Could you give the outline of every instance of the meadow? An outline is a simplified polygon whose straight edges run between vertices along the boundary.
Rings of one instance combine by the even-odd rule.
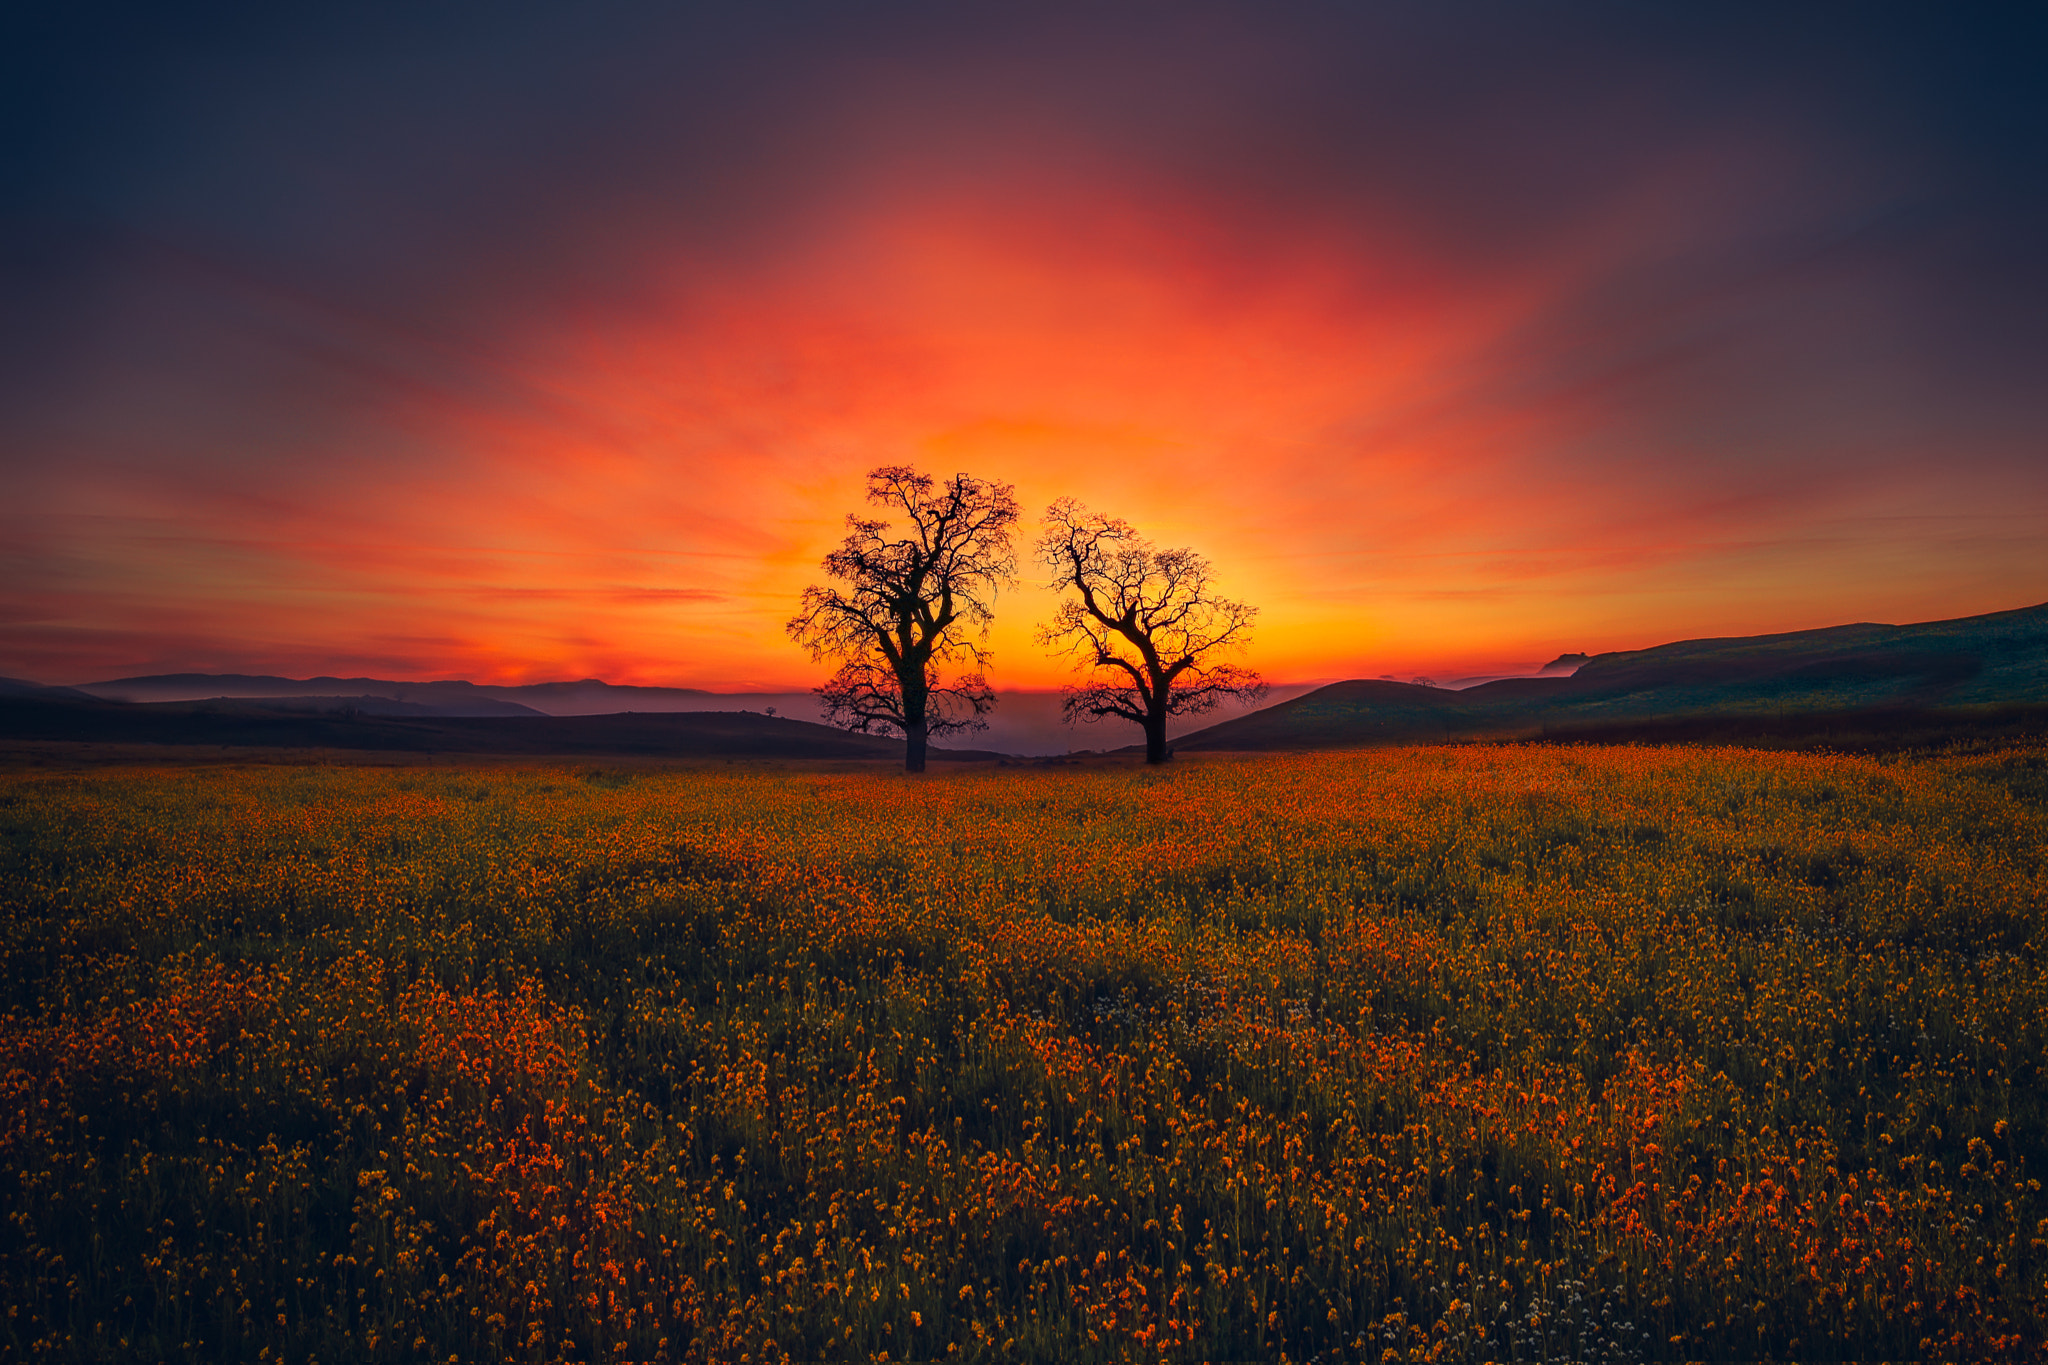
[[[881,770],[191,767],[0,775],[0,1360],[353,1361],[2041,1360],[2047,1352],[2048,760],[2040,750],[1877,758],[1722,749],[1464,746],[1120,767],[977,768],[914,779]]]

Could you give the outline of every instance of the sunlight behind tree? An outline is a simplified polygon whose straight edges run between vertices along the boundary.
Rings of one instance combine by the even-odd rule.
[[[1167,761],[1166,730],[1169,717],[1207,712],[1228,698],[1253,703],[1264,697],[1267,686],[1255,671],[1216,658],[1245,648],[1258,608],[1216,594],[1209,562],[1189,548],[1159,549],[1126,522],[1091,512],[1067,497],[1048,508],[1037,554],[1054,573],[1050,587],[1075,591],[1037,638],[1048,650],[1073,654],[1084,679],[1067,690],[1064,707],[1068,720],[1120,717],[1142,726],[1149,764]]]
[[[929,738],[987,725],[982,718],[996,700],[984,674],[993,597],[1015,574],[1010,535],[1018,514],[1013,487],[958,474],[942,485],[906,466],[882,466],[867,475],[867,501],[899,514],[907,524],[899,536],[888,520],[848,514],[849,535],[822,565],[842,586],[810,586],[786,630],[817,659],[840,658],[842,666],[818,692],[827,722],[860,732],[901,733],[906,738],[905,770],[923,771]],[[962,662],[972,666],[946,680],[942,666]]]

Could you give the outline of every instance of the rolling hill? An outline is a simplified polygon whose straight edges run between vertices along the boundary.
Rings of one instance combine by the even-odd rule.
[[[326,712],[345,708],[368,714],[461,717],[508,715],[584,716],[673,712],[760,712],[813,721],[822,719],[818,697],[811,691],[720,693],[688,688],[613,684],[594,679],[513,685],[478,684],[463,680],[407,681],[366,677],[297,679],[272,675],[181,673],[118,678],[76,685],[70,694],[130,703],[245,702]],[[979,747],[1015,755],[1053,755],[1122,742],[1119,725],[1065,725],[1060,691],[1052,689],[1004,689],[997,694],[998,705],[974,740]],[[1274,687],[1270,696],[1281,701],[1311,690],[1309,684]],[[1200,718],[1175,722],[1169,733],[1177,735],[1200,727]],[[14,688],[35,690],[35,684],[15,683]],[[0,679],[0,697],[7,694],[8,682]]]
[[[128,703],[62,696],[62,688],[0,694],[0,740],[363,750],[540,756],[737,757],[901,760],[901,741],[855,734],[818,724],[746,712],[625,713],[591,716],[378,714],[344,704],[328,711],[250,701]],[[995,753],[933,748],[929,757],[936,762],[996,758]]]
[[[1193,751],[1339,748],[1365,745],[1540,737],[1598,739],[1752,739],[1777,734],[1881,734],[2001,723],[2048,707],[2048,604],[2011,611],[1904,626],[1860,624],[1773,635],[1695,640],[1595,656],[1569,676],[1507,679],[1456,691],[1384,681],[1345,681],[1185,737],[1174,747]]]
[[[1319,749],[1484,739],[1723,741],[1806,739],[1847,745],[1975,729],[2048,728],[2048,604],[2006,612],[1903,626],[1859,624],[1781,634],[1682,641],[1648,649],[1560,659],[1545,676],[1499,679],[1458,690],[1380,680],[1333,683],[1175,739],[1175,748],[1190,751]],[[677,708],[731,707],[743,697],[664,688],[617,687],[594,681],[509,687],[440,682],[191,674],[124,679],[78,688],[54,688],[0,678],[0,740],[47,740],[538,755],[749,756],[888,759],[900,756],[900,742],[750,710]],[[994,758],[1002,751],[1049,751],[1055,741],[1087,731],[1037,732],[1056,723],[1057,694],[1004,694],[1005,701],[1039,702],[1030,726],[986,736],[991,749],[931,751],[934,759]],[[616,709],[604,714],[581,713],[603,703]],[[616,708],[644,699],[649,710]]]
[[[519,685],[476,684],[465,680],[406,681],[365,677],[296,679],[272,675],[182,673],[130,677],[80,684],[73,690],[106,700],[143,703],[294,698],[317,703],[344,697],[374,698],[428,709],[424,713],[453,716],[532,714],[565,716],[632,712],[742,710],[787,703],[793,696],[814,704],[808,693],[719,694],[697,689],[616,685],[593,679]]]

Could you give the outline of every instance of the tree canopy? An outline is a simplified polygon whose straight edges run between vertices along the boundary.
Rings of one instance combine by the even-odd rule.
[[[1267,688],[1256,672],[1225,660],[1247,645],[1258,608],[1217,594],[1209,561],[1189,548],[1159,549],[1125,521],[1090,512],[1067,497],[1048,508],[1036,553],[1053,574],[1050,587],[1070,591],[1052,621],[1039,629],[1038,641],[1055,652],[1073,655],[1082,680],[1067,689],[1063,710],[1070,720],[1127,719],[1143,727],[1150,764],[1167,760],[1166,725],[1171,716],[1204,713],[1228,699],[1251,702],[1262,698]]]
[[[839,659],[839,671],[819,690],[828,722],[861,732],[903,733],[907,770],[922,771],[929,737],[982,727],[995,699],[983,673],[989,661],[986,642],[995,594],[1013,581],[1016,564],[1010,536],[1019,514],[1013,487],[958,474],[941,484],[907,466],[881,466],[867,474],[867,501],[886,511],[882,517],[847,516],[848,536],[822,563],[833,584],[808,586],[787,631],[818,660]],[[946,665],[967,665],[947,678]]]

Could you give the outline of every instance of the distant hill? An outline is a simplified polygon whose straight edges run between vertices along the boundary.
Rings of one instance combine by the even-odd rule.
[[[815,698],[807,693],[718,694],[698,689],[615,685],[595,679],[506,686],[473,683],[465,680],[406,681],[363,677],[295,679],[271,675],[183,673],[122,678],[80,685],[76,690],[107,700],[142,703],[234,699],[302,698],[319,702],[339,697],[373,697],[431,709],[432,714],[481,716],[511,714],[579,715],[650,711],[744,710],[786,706],[814,719]]]
[[[520,704],[487,697],[469,697],[439,702],[402,701],[379,695],[341,696],[295,695],[255,698],[220,696],[182,703],[155,703],[182,706],[196,712],[215,714],[258,714],[293,713],[356,716],[439,718],[510,716],[542,717],[545,713]]]
[[[697,689],[610,684],[596,679],[503,686],[448,680],[417,682],[359,677],[295,679],[271,675],[182,673],[112,679],[63,690],[106,700],[136,703],[259,701],[329,712],[347,706],[368,714],[467,717],[520,714],[587,716],[658,712],[773,712],[804,721],[822,720],[818,696],[811,692],[716,693]],[[1063,754],[1072,749],[1114,747],[1126,741],[1131,728],[1121,723],[1065,725],[1061,712],[1062,694],[1056,690],[1003,690],[986,729],[973,735],[976,746],[1008,754],[1037,755]],[[1274,687],[1272,697],[1283,700],[1310,690],[1306,684]],[[1174,736],[1199,727],[1200,721],[1186,721],[1170,728]]]
[[[1308,749],[1491,738],[1757,737],[1776,731],[1814,732],[1813,718],[1832,717],[1860,732],[1896,732],[1908,721],[1922,728],[2013,709],[2048,707],[2048,604],[2013,611],[1905,626],[1861,624],[1773,635],[1696,640],[1596,656],[1559,676],[1500,680],[1457,691],[1384,681],[1345,681],[1179,739],[1174,747],[1189,750]]]
[[[72,688],[52,687],[17,679],[0,677],[0,698],[40,698],[46,700],[70,699],[75,700],[88,699],[88,694]]]
[[[580,717],[512,716],[379,715],[346,706],[316,711],[297,704],[267,705],[248,700],[162,703],[131,703],[0,693],[0,740],[343,749],[546,756],[857,758],[901,761],[901,741],[856,734],[813,723],[747,712],[635,713]],[[932,749],[929,758],[939,762],[998,757],[989,751]]]
[[[1903,626],[1860,624],[1782,634],[1683,641],[1638,651],[1560,656],[1535,676],[1492,680],[1458,690],[1383,680],[1349,680],[1310,690],[1275,689],[1279,703],[1174,738],[1183,750],[1273,750],[1541,737],[1598,741],[1708,739],[1745,743],[1775,736],[1873,735],[1878,743],[1959,726],[2031,724],[2029,707],[2048,715],[2048,604],[2008,612]],[[620,686],[592,679],[518,686],[250,675],[178,674],[110,680],[71,690],[0,679],[0,737],[498,753],[778,754],[835,757],[900,756],[898,741],[850,734],[792,716],[816,717],[816,698],[810,693],[715,694],[694,689]],[[1005,692],[976,750],[934,751],[935,758],[1064,752],[1070,748],[1116,748],[1135,727],[1061,725],[1057,692]]]

